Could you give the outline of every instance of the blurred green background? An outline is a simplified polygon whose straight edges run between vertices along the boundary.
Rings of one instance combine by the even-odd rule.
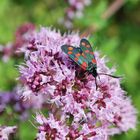
[[[134,105],[138,111],[138,121],[140,117],[139,113],[140,105],[140,0],[124,0],[124,2],[113,15],[108,18],[103,18],[104,13],[107,11],[111,3],[112,3],[116,0],[93,0],[91,5],[87,6],[84,10],[83,17],[79,19],[75,18],[73,21],[73,30],[79,30],[81,34],[92,30],[89,40],[96,46],[96,49],[101,51],[103,55],[107,55],[109,58],[112,64],[116,64],[117,68],[117,74],[124,74],[125,78],[122,84],[122,88],[126,90],[128,94],[132,99]],[[34,23],[38,29],[41,26],[50,26],[61,30],[62,33],[69,31],[65,27],[58,23],[59,19],[64,16],[64,12],[68,5],[64,0],[6,0],[0,0],[0,44],[4,45],[5,44],[14,40],[14,34],[17,28],[24,23],[29,22]],[[18,75],[14,59],[10,59],[7,63],[0,61],[0,90],[10,90],[16,83],[15,79]],[[27,121],[25,122],[19,122],[20,130],[20,140],[30,140],[35,138],[36,129]],[[130,130],[129,132],[118,135],[113,137],[112,140],[140,140],[140,127],[139,122],[135,131]],[[15,120],[12,122],[8,122],[5,125],[15,124]],[[0,118],[1,124],[3,123],[2,118]]]

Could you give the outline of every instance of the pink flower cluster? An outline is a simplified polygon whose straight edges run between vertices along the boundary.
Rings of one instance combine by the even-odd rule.
[[[2,45],[0,45],[0,54],[2,57],[3,61],[7,62],[7,59],[8,61],[10,57],[16,57],[22,55],[18,53],[20,52],[18,52],[20,48],[24,48],[24,47],[28,41],[28,35],[32,33],[32,31],[36,30],[35,29],[35,26],[31,23],[26,23],[22,25],[16,30],[15,37],[15,39],[13,43],[9,43],[4,46]]]
[[[97,78],[98,89],[96,91],[95,79],[92,75],[88,75],[78,66],[65,54],[62,52],[61,47],[62,45],[67,44],[75,46],[79,46],[80,40],[81,40],[78,34],[74,33],[62,36],[59,31],[53,30],[49,28],[41,28],[39,32],[35,32],[30,38],[28,44],[24,50],[25,56],[25,64],[19,67],[20,71],[20,78],[19,78],[23,85],[22,91],[22,95],[25,99],[28,98],[32,98],[33,95],[46,95],[46,101],[49,113],[48,117],[46,117],[41,114],[37,113],[36,120],[39,124],[38,129],[37,140],[44,140],[48,139],[59,140],[106,140],[112,135],[127,131],[129,129],[134,129],[136,124],[136,109],[132,106],[130,98],[127,97],[125,92],[120,86],[120,79],[113,78],[105,75],[100,75],[100,79]],[[95,57],[97,61],[97,73],[103,73],[114,74],[115,70],[114,68],[111,69],[106,66],[107,59],[104,57],[101,58],[99,53],[95,51]]]
[[[67,4],[68,2],[69,7],[67,8],[65,12],[65,15],[64,20],[63,18],[61,22],[64,23],[67,28],[72,28],[73,24],[73,22],[72,24],[74,18],[81,18],[83,15],[83,11],[85,7],[91,4],[91,0],[66,0]]]
[[[6,113],[7,116],[7,112],[6,110],[8,109],[12,110],[8,112],[11,116],[16,114],[17,120],[21,120],[24,121],[28,119],[29,115],[29,111],[32,110],[32,111],[35,110],[43,108],[43,107],[45,104],[45,95],[41,95],[37,96],[33,95],[31,96],[33,97],[27,100],[22,100],[21,95],[20,97],[22,90],[18,90],[22,87],[18,85],[17,86],[15,89],[9,92],[1,92],[0,90],[0,111],[1,117],[4,117]],[[8,119],[9,121],[9,118]]]

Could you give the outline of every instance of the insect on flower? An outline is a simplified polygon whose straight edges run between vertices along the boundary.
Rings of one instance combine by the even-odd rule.
[[[97,73],[97,64],[96,59],[94,55],[93,49],[92,49],[91,45],[87,39],[81,39],[80,43],[80,47],[74,47],[70,45],[65,45],[61,46],[62,51],[64,52],[75,62],[83,69],[89,73],[87,74],[92,74],[95,79],[96,89],[97,89],[98,85],[97,87],[96,77],[100,75],[105,75],[115,78],[119,78],[121,77],[111,75],[109,74],[101,73]]]

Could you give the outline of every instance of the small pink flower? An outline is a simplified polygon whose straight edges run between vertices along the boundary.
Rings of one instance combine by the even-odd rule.
[[[37,122],[41,125],[38,127],[39,131],[37,135],[37,140],[41,140],[45,139],[44,140],[48,139],[61,140],[65,140],[66,136],[68,130],[66,126],[60,121],[55,120],[52,114],[46,119],[43,115],[39,114],[37,114],[36,118]]]

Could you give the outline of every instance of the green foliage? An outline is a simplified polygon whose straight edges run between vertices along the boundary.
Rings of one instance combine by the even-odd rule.
[[[121,9],[108,19],[103,19],[102,15],[107,9],[110,3],[110,0],[94,0],[93,3],[84,10],[84,16],[80,19],[74,19],[74,29],[84,31],[91,26],[95,26],[95,32],[89,37],[90,41],[94,43],[96,49],[101,51],[103,55],[107,55],[112,63],[117,65],[117,74],[124,74],[124,80],[122,84],[123,87],[133,99],[133,103],[139,111],[140,107],[140,65],[140,38],[140,17],[139,19],[140,12],[140,0],[127,0]],[[35,0],[0,0],[0,44],[5,44],[8,42],[13,41],[14,37],[14,33],[17,27],[22,24],[26,22],[30,22],[34,23],[37,27],[42,26],[50,26],[55,27],[61,29],[62,33],[63,32],[68,30],[61,25],[58,24],[58,19],[64,16],[64,11],[67,6],[62,0],[57,1],[55,0],[50,1],[42,0],[43,1]],[[10,90],[16,83],[16,79],[18,75],[15,64],[16,64],[15,59],[11,59],[6,63],[0,61],[0,90]],[[21,122],[20,125],[20,140],[29,139],[34,139],[36,131],[34,127],[28,122]],[[140,132],[140,126],[138,126],[135,132],[131,130],[125,134],[119,135],[112,137],[112,140],[136,140],[140,139],[139,130]],[[2,124],[3,120],[4,119],[0,119]],[[140,116],[137,117],[140,118]]]
[[[0,89],[3,90],[8,90],[12,89],[15,84],[16,84],[16,79],[14,79],[18,77],[17,68],[16,68],[14,60],[10,59],[7,63],[1,62],[0,63]]]

